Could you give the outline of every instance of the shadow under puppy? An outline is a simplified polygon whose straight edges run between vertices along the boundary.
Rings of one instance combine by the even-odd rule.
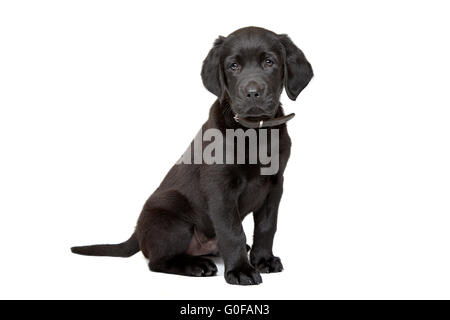
[[[203,132],[209,129],[219,130],[224,136],[229,129],[255,130],[259,143],[263,132],[277,130],[279,170],[271,175],[261,175],[262,162],[248,163],[249,146],[245,144],[246,162],[230,164],[224,161],[211,164],[197,164],[179,163],[173,166],[157,189],[145,203],[134,233],[129,240],[120,244],[73,247],[72,252],[84,255],[128,257],[140,251],[149,259],[149,267],[152,271],[191,276],[211,276],[216,274],[217,266],[205,256],[220,254],[224,259],[225,278],[228,283],[246,285],[262,283],[260,273],[281,272],[283,268],[280,259],[273,254],[272,247],[277,224],[278,209],[283,190],[283,174],[290,154],[291,142],[286,127],[287,116],[283,113],[280,102],[280,96],[284,87],[289,98],[295,100],[314,75],[311,66],[300,49],[285,35],[280,35],[262,28],[248,27],[237,30],[226,37],[218,37],[203,63],[201,74],[205,87],[218,97],[210,109],[209,118],[202,127]],[[248,258],[245,236],[242,225],[243,218],[252,211],[254,219],[254,241]],[[270,144],[271,140],[267,139],[263,143]],[[237,156],[234,149],[233,160]],[[263,127],[270,129],[257,129]]]

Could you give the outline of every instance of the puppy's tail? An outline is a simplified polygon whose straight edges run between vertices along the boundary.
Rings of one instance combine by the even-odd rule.
[[[140,250],[139,245],[135,233],[126,241],[122,243],[118,244],[109,244],[95,245],[72,247],[71,251],[76,254],[92,256],[100,256],[123,257],[130,257],[136,253]]]

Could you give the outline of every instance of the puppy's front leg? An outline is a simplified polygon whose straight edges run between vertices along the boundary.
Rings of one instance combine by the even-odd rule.
[[[219,192],[212,197],[209,202],[210,212],[213,222],[218,242],[220,253],[224,260],[225,272],[224,276],[226,281],[231,284],[247,285],[262,284],[262,279],[259,273],[253,268],[249,262],[246,247],[246,239],[237,207],[237,201],[231,197]]]
[[[283,268],[280,258],[274,256],[272,251],[273,241],[277,226],[278,209],[283,191],[283,177],[278,177],[262,208],[254,212],[254,220],[255,224],[254,229],[254,240],[250,255],[251,264],[260,272],[264,273],[281,272]]]

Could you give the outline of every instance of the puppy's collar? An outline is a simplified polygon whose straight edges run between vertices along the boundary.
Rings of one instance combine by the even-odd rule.
[[[238,114],[235,114],[234,119],[237,122],[244,126],[244,127],[256,129],[259,128],[273,127],[276,126],[283,124],[292,119],[295,115],[295,113],[291,113],[291,114],[272,119],[266,120],[254,121],[248,120],[244,118],[240,118]]]

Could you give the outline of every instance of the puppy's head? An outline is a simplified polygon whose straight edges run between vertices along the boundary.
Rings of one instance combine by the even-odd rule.
[[[272,118],[276,113],[279,105],[280,95],[284,87],[289,98],[295,100],[299,94],[306,86],[313,77],[313,72],[310,64],[306,59],[303,53],[290,39],[287,35],[279,35],[265,29],[254,27],[247,27],[236,31],[226,37],[219,36],[203,63],[201,75],[205,87],[222,101],[227,100],[230,104],[231,108],[234,113],[247,118]]]

